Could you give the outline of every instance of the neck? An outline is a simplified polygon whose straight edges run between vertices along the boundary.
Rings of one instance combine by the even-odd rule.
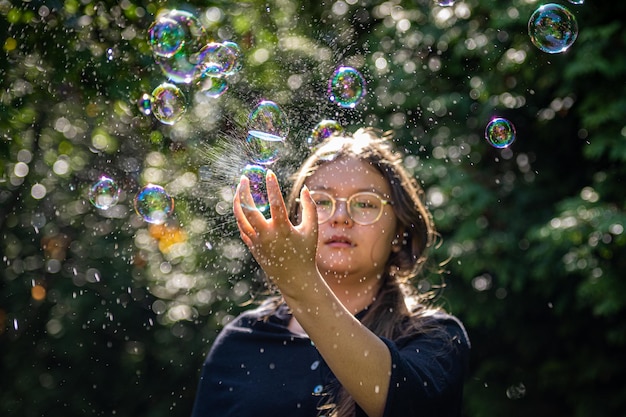
[[[350,313],[355,314],[361,311],[372,304],[381,286],[381,276],[371,277],[358,277],[328,272],[330,273],[324,274],[324,278],[328,285],[336,296]]]

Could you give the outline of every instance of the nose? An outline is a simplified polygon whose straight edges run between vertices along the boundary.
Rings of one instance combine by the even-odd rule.
[[[351,226],[353,222],[348,212],[348,208],[346,200],[337,200],[335,204],[335,210],[331,218],[331,224],[336,225],[347,225]]]

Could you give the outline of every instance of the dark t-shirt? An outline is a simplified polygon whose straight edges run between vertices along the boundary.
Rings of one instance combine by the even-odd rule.
[[[286,306],[282,306],[265,321],[261,308],[244,313],[225,326],[213,345],[203,366],[196,397],[192,417],[312,417],[324,415],[318,408],[327,401],[327,396],[337,385],[336,379],[309,338],[291,333],[287,327],[291,317]],[[391,351],[392,367],[389,390],[384,417],[457,417],[461,415],[462,392],[469,355],[469,341],[462,325],[455,317],[437,312],[432,318],[441,327],[441,331],[404,337],[393,341],[381,338]],[[364,412],[357,406],[356,417],[366,416]],[[355,316],[360,319],[362,313]]]

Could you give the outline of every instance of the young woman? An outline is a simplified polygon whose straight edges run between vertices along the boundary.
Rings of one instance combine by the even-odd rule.
[[[423,191],[403,168],[400,155],[393,151],[391,142],[370,129],[360,129],[351,136],[330,138],[315,151],[295,176],[291,192],[285,204],[275,175],[270,170],[266,179],[271,218],[267,219],[255,207],[248,178],[242,177],[234,198],[234,212],[242,238],[280,295],[269,299],[256,309],[246,312],[226,326],[213,345],[204,364],[193,413],[194,417],[216,416],[261,417],[370,416],[403,417],[460,416],[463,386],[469,353],[469,341],[462,325],[456,318],[426,304],[408,281],[418,274],[436,234],[430,215],[422,201]]]

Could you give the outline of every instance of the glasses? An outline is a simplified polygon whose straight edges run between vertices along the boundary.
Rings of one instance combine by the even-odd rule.
[[[392,203],[373,192],[359,192],[354,194],[348,198],[336,198],[323,191],[311,191],[310,194],[315,203],[318,217],[318,223],[323,223],[329,220],[335,212],[338,200],[346,202],[347,212],[351,219],[356,223],[362,225],[369,225],[378,221],[382,215],[384,206]]]

